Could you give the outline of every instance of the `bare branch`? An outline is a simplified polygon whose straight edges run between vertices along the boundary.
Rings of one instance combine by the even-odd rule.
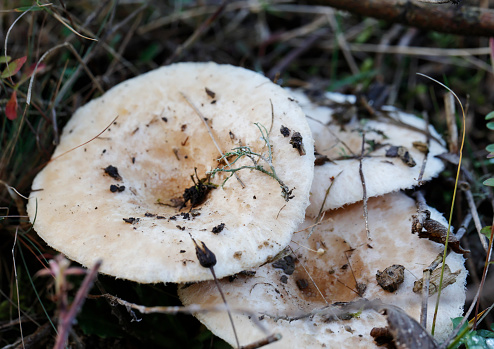
[[[446,33],[463,35],[486,36],[494,36],[494,10],[467,6],[438,5],[406,0],[381,0],[377,1],[369,0],[309,0],[307,4],[314,4],[330,6],[341,10],[345,10],[355,14],[377,18],[390,22],[412,26],[427,30],[433,30]]]

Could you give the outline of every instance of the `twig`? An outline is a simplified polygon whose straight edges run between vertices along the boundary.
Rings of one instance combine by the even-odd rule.
[[[17,271],[15,260],[15,249],[17,241],[18,232],[18,228],[16,228],[14,239],[14,242],[12,248],[12,257],[16,287],[17,297],[18,318],[21,319],[20,295],[19,290]],[[25,346],[23,332],[22,324],[20,320],[19,323],[20,333],[23,349]]]
[[[420,319],[420,324],[425,328],[427,328],[427,307],[429,295],[429,289],[431,273],[435,270],[442,260],[442,254],[438,254],[436,258],[427,268],[423,270],[422,295],[422,301]]]
[[[479,288],[480,293],[482,291],[485,283],[488,268],[491,262],[490,261],[491,257],[493,240],[494,236],[494,218],[493,220],[493,224],[492,222],[491,227],[489,243],[488,249],[486,255],[485,263],[482,276],[481,281]],[[477,325],[479,306],[480,302],[479,301],[476,305],[475,314],[475,319],[474,323],[473,328],[475,331]]]
[[[317,216],[315,220],[316,222],[311,229],[308,236],[310,238],[316,226],[322,221],[324,214],[324,209],[325,203],[332,187],[334,183],[339,176],[343,171],[340,171],[337,175],[332,178],[331,182],[327,189],[326,190],[323,202],[322,203]]]
[[[445,111],[448,131],[449,138],[448,136],[449,153],[458,154],[458,130],[456,122],[456,115],[455,107],[454,98],[451,92],[447,92],[443,97],[444,101]]]
[[[366,186],[365,178],[364,176],[362,167],[363,159],[365,151],[365,131],[363,131],[362,134],[362,138],[361,153],[359,157],[359,173],[361,181],[363,193],[363,207],[364,213],[365,227],[368,241],[369,240],[371,240],[369,227],[368,220],[368,208],[367,204],[368,202]]]
[[[472,217],[482,246],[487,254],[488,244],[488,238],[481,233],[482,226],[475,202],[469,185],[466,182],[465,185],[460,186],[465,195],[470,211]]]
[[[492,245],[494,234],[494,220],[491,229],[491,237],[489,241],[489,249],[486,258],[486,263],[483,271],[483,275],[482,279],[481,284],[478,288],[475,296],[469,308],[465,314],[462,320],[454,329],[445,341],[440,345],[438,349],[445,349],[458,334],[463,326],[468,320],[468,318],[472,312],[475,307],[478,311],[479,297],[482,290],[483,286],[490,264],[489,262],[492,250]],[[477,316],[474,317],[477,319]]]
[[[185,314],[189,314],[213,312],[223,312],[227,310],[225,304],[211,305],[205,305],[193,304],[186,306],[146,306],[140,305],[126,301],[118,297],[108,294],[104,294],[100,295],[91,295],[87,297],[94,300],[102,297],[108,299],[112,305],[119,304],[127,308],[136,310],[143,314],[149,314],[158,313],[174,315],[180,313]],[[258,320],[258,315],[250,310],[245,308],[230,308],[234,313],[247,314],[257,327],[267,336],[272,335]]]
[[[464,218],[460,226],[457,230],[456,233],[456,237],[460,240],[466,232],[468,226],[472,218],[472,214],[470,213],[468,213]]]
[[[463,6],[460,10],[455,6],[437,6],[433,7],[429,4],[423,4],[406,0],[382,0],[378,1],[368,0],[307,0],[307,4],[327,5],[341,10],[345,10],[355,14],[372,17],[385,20],[389,22],[412,26],[427,30],[432,30],[447,33],[471,36],[485,36],[490,37],[494,36],[494,10],[467,6]]]
[[[419,186],[420,186],[425,183],[422,179],[424,174],[428,158],[430,146],[431,134],[430,136],[429,125],[429,119],[428,114],[424,111],[423,116],[425,122],[426,142],[426,150],[424,153],[424,157],[420,171],[417,181]]]
[[[345,143],[339,136],[339,135],[330,128],[329,125],[325,124],[319,120],[314,118],[309,115],[305,116],[309,119],[314,121],[318,123],[328,131],[334,139],[335,138],[338,142],[339,143],[343,144],[342,145],[351,155],[355,157],[357,156],[353,151],[350,146]]]
[[[223,302],[226,308],[229,319],[232,326],[233,331],[236,343],[238,348],[240,348],[240,345],[236,329],[233,320],[230,308],[225,297],[215,273],[214,268],[212,265],[210,268],[209,268],[211,272],[214,279],[214,281],[219,292],[221,296]]]
[[[69,311],[62,310],[59,321],[58,329],[58,333],[54,347],[54,349],[63,349],[68,338],[69,332],[77,314],[81,308],[84,302],[86,297],[92,286],[102,262],[98,260],[93,267],[86,276],[83,281],[79,289],[76,294],[75,298],[68,310]]]
[[[192,102],[186,94],[180,91],[181,92],[179,92],[189,105],[199,117],[205,126],[207,130],[209,135],[217,149],[220,154],[221,157],[228,167],[231,167],[230,163],[226,157],[225,157],[223,152],[221,148],[217,142],[213,134],[211,129],[207,123],[207,122],[205,118],[201,112]],[[235,176],[243,188],[245,188],[245,185],[238,175],[238,174],[234,173]]]

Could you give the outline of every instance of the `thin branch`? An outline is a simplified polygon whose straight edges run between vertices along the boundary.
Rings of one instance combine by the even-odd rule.
[[[436,258],[427,268],[423,270],[422,295],[422,301],[420,319],[420,324],[425,328],[427,328],[427,307],[429,295],[429,291],[430,279],[432,273],[442,261],[442,254],[438,254]]]
[[[18,278],[17,273],[17,269],[15,261],[15,248],[17,243],[18,229],[17,227],[16,229],[13,246],[12,247],[12,257],[14,272],[16,288],[17,296],[17,302],[18,316],[19,320],[21,319],[20,295],[19,290]],[[19,322],[20,333],[22,344],[22,348],[25,348],[24,337],[23,333],[22,322],[20,320]]]
[[[324,208],[327,198],[334,183],[343,171],[342,169],[333,179],[332,179],[330,184],[326,190],[323,202],[322,203],[317,216],[315,220],[316,224],[314,224],[309,233],[308,237],[310,237],[314,231],[315,227],[321,222],[324,216]]]
[[[68,311],[64,312],[60,316],[58,328],[58,333],[54,347],[54,349],[63,349],[67,340],[70,330],[77,314],[80,310],[84,302],[86,297],[92,286],[102,262],[98,260],[93,267],[88,273],[84,279],[79,289],[76,294],[75,298],[70,307]]]
[[[448,136],[449,134],[448,140],[449,152],[453,154],[458,154],[458,130],[456,122],[456,114],[454,97],[451,92],[447,92],[443,97],[444,101],[445,110],[448,132]]]
[[[469,185],[465,185],[465,188],[461,187],[461,188],[465,195],[470,211],[470,213],[472,217],[482,246],[486,252],[487,253],[488,246],[488,242],[487,237],[482,234],[481,232],[482,226],[473,195],[469,187]]]
[[[419,176],[417,180],[419,186],[421,186],[425,182],[421,179],[423,179],[423,175],[425,171],[426,166],[429,154],[431,136],[429,130],[429,119],[428,114],[424,111],[423,115],[425,123],[426,141],[426,150],[424,153],[424,157],[420,171]]]
[[[223,312],[227,310],[225,304],[208,305],[191,304],[187,306],[155,306],[149,307],[129,302],[115,296],[108,294],[103,294],[101,295],[89,295],[88,298],[95,299],[103,297],[109,300],[112,305],[119,304],[127,308],[136,310],[143,314],[149,314],[158,313],[174,315],[179,313],[186,314],[191,314],[213,312]],[[263,333],[266,337],[272,335],[265,326],[261,324],[258,318],[259,315],[246,308],[230,308],[232,312],[239,314],[246,314]]]
[[[363,172],[362,166],[363,160],[365,153],[365,131],[363,131],[362,134],[362,138],[361,153],[359,157],[359,173],[361,181],[363,193],[363,207],[364,213],[365,227],[368,241],[369,240],[371,240],[370,233],[370,231],[368,221],[368,207],[367,205],[368,201],[366,185],[365,178]]]
[[[485,36],[490,37],[494,36],[494,10],[467,6],[458,7],[449,5],[445,6],[438,6],[405,0],[381,0],[377,1],[371,0],[308,0],[306,4],[314,4],[330,6],[342,10],[348,11],[354,14],[372,17],[395,23],[412,26],[427,30],[432,30],[447,33],[471,36]]]

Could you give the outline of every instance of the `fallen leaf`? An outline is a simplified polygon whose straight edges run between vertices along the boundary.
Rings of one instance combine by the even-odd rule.
[[[6,105],[5,113],[6,115],[9,120],[15,120],[17,117],[17,109],[18,105],[17,101],[16,92],[14,90],[9,100]]]
[[[389,332],[393,338],[397,349],[436,349],[438,346],[433,337],[415,320],[408,315],[401,309],[397,307],[389,305],[387,305],[382,308],[381,312],[386,316]]]
[[[429,296],[433,295],[438,291],[440,282],[441,268],[436,268],[432,273],[430,277],[429,286]],[[457,277],[460,273],[460,269],[455,272],[452,272],[446,263],[444,271],[442,289],[443,289],[450,285],[455,283]],[[423,286],[423,279],[414,282],[413,293],[421,293]]]

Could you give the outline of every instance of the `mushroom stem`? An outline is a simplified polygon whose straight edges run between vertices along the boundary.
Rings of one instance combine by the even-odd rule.
[[[195,105],[191,101],[186,94],[180,91],[179,93],[180,93],[185,100],[198,116],[199,116],[201,120],[205,126],[213,142],[220,154],[225,163],[230,167],[230,164],[228,160],[224,155],[224,154],[216,140],[210,128],[205,119],[205,118]],[[238,175],[239,174],[234,174],[239,183],[241,184],[242,188],[245,188],[245,185]]]

